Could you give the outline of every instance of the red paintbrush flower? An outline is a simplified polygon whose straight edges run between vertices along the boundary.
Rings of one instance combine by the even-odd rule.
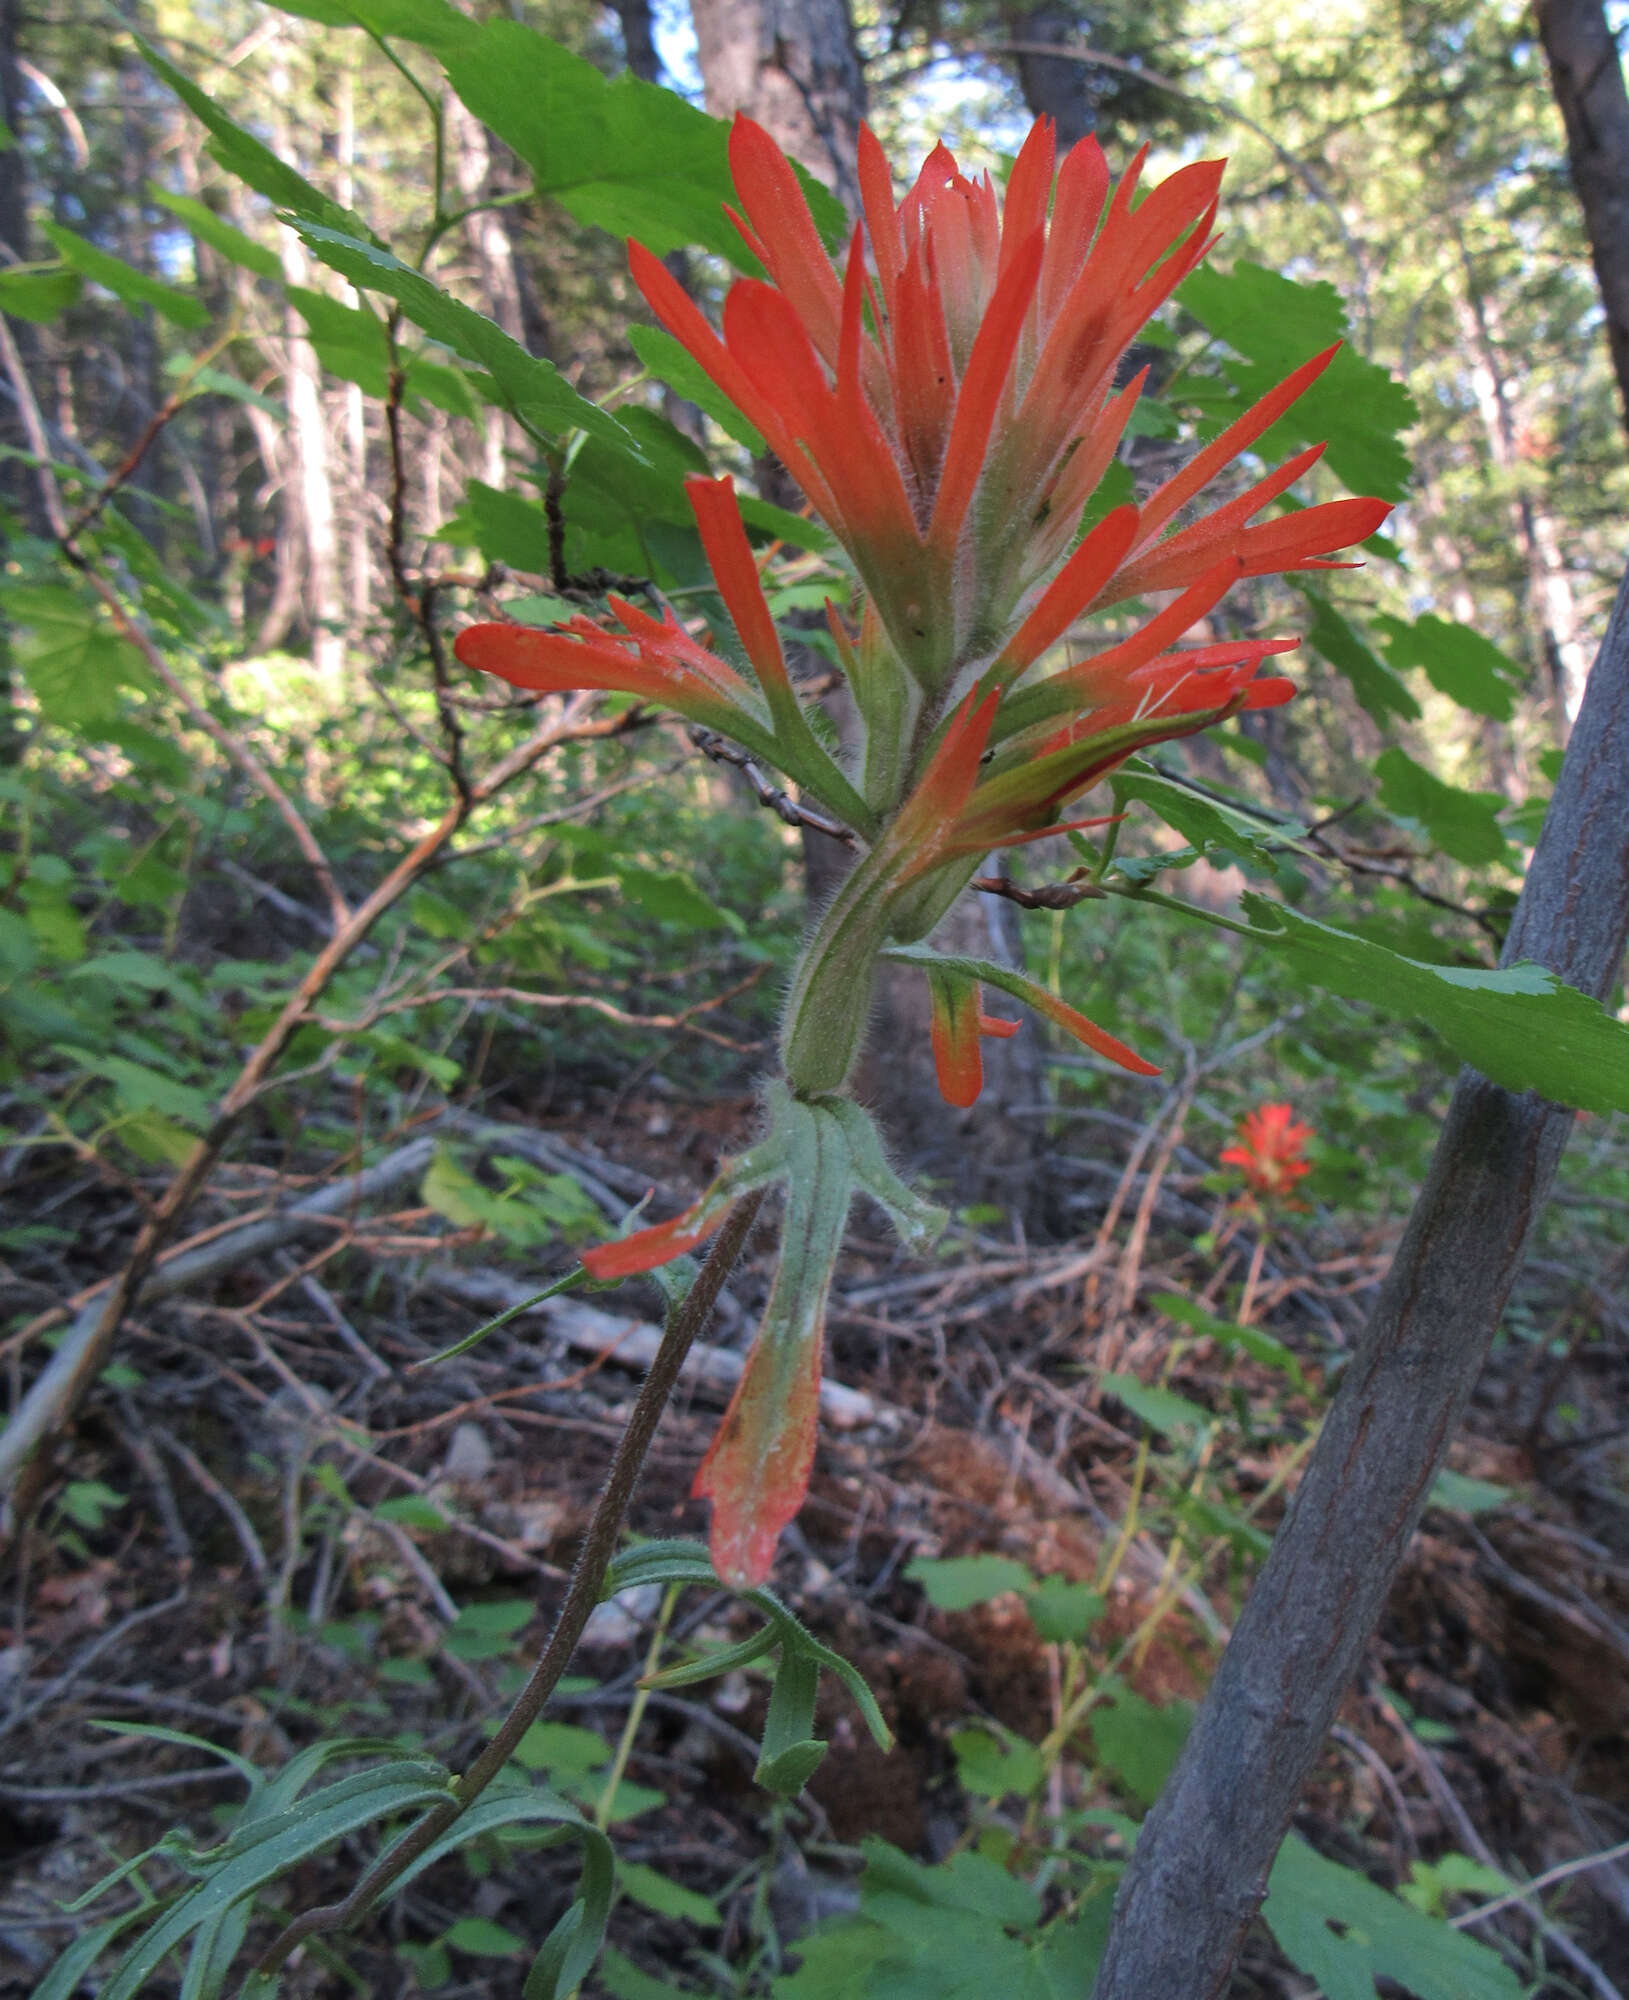
[[[938,146],[902,201],[869,131],[859,151],[863,214],[838,268],[824,249],[794,171],[764,131],[738,118],[730,142],[741,233],[767,275],[734,284],[717,333],[655,255],[631,243],[631,272],[660,320],[765,438],[848,552],[864,590],[857,637],[832,613],[832,636],[863,723],[864,752],[845,770],[811,729],[792,684],[729,481],[687,482],[701,538],[750,677],[677,622],[611,598],[614,631],[580,617],[553,631],[489,623],[460,636],[459,659],[530,689],[617,688],[728,735],[854,829],[864,850],[803,950],[788,996],[765,1136],[681,1216],[584,1255],[602,1279],[649,1269],[699,1245],[748,1187],[785,1187],[783,1250],[762,1327],[696,1490],[713,1500],[713,1559],[728,1580],[762,1581],[780,1529],[799,1507],[813,1454],[825,1299],[853,1191],[881,1201],[908,1240],[925,1244],[943,1223],[892,1174],[870,1118],[845,1091],[867,1029],[876,965],[884,957],[918,966],[930,980],[934,1058],[945,1098],[971,1105],[982,1086],[981,1038],[1016,1030],[982,1008],[987,987],[1024,1001],[1105,1059],[1144,1075],[1155,1065],[1010,966],[932,951],[925,941],[990,850],[1103,821],[1066,819],[1071,803],[1141,748],[1292,697],[1293,683],[1257,669],[1294,640],[1246,638],[1175,650],[1239,578],[1321,568],[1380,527],[1388,505],[1357,497],[1257,519],[1313,467],[1320,449],[1304,451],[1203,512],[1208,491],[1326,369],[1334,348],[1303,363],[1139,504],[1117,507],[1082,536],[1079,525],[1118,449],[1145,377],[1116,386],[1126,348],[1210,248],[1221,163],[1184,167],[1135,205],[1142,155],[1116,186],[1091,139],[1057,163],[1050,120],[1030,131],[1001,199]],[[1222,1158],[1241,1165],[1255,1193],[1284,1200],[1308,1168],[1289,1106],[1263,1106]],[[1043,678],[1037,664],[1092,609],[1165,596],[1126,633]]]
[[[793,169],[766,133],[742,116],[730,139],[742,235],[769,275],[731,288],[720,338],[656,256],[631,243],[631,271],[658,317],[760,430],[848,550],[902,660],[926,690],[944,690],[964,664],[995,652],[1039,589],[1053,637],[1092,604],[1185,585],[1214,570],[1228,579],[1324,565],[1327,554],[1373,534],[1388,510],[1381,501],[1342,501],[1250,527],[1248,520],[1308,470],[1319,451],[1306,451],[1209,515],[1160,540],[1173,519],[1268,429],[1327,366],[1334,347],[1304,363],[1117,526],[1111,564],[1078,552],[1054,579],[1086,504],[1113,458],[1145,378],[1115,389],[1118,364],[1137,333],[1210,249],[1221,161],[1181,168],[1133,209],[1143,154],[1114,189],[1095,139],[1074,146],[1056,175],[1052,122],[1037,121],[1017,158],[1002,205],[989,178],[968,180],[941,144],[898,203],[878,141],[861,134],[863,210],[840,276],[821,242]]]
[[[1298,1181],[1311,1172],[1311,1165],[1303,1156],[1305,1147],[1314,1135],[1312,1126],[1297,1121],[1288,1102],[1260,1106],[1240,1120],[1236,1129],[1238,1143],[1223,1150],[1219,1156],[1221,1163],[1239,1168],[1253,1196],[1269,1200],[1288,1201]]]

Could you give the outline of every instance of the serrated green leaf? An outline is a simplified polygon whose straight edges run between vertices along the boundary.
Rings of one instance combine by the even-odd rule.
[[[1281,1847],[1269,1879],[1269,1893],[1260,1913],[1281,1948],[1299,1970],[1316,1980],[1329,2000],[1374,2000],[1377,1978],[1388,1977],[1419,2000],[1520,2000],[1523,1985],[1496,1952],[1446,1923],[1425,1916],[1358,1873],[1323,1857],[1292,1832]]]
[[[1594,1000],[1568,986],[1542,967],[1527,962],[1495,971],[1429,964],[1409,958],[1248,892],[1242,899],[1244,912],[1296,982],[1374,1005],[1393,1016],[1424,1020],[1439,1033],[1457,1056],[1512,1092],[1533,1090],[1557,1103],[1595,1112],[1629,1109],[1629,1029]]]
[[[1088,1723],[1098,1758],[1142,1805],[1152,1805],[1175,1763],[1192,1723],[1193,1706],[1185,1701],[1156,1706],[1126,1687],[1115,1687],[1108,1700],[1092,1710]]]
[[[686,931],[738,929],[740,922],[701,892],[687,875],[675,869],[659,870],[619,864],[616,871],[622,890],[629,900],[652,917]]]
[[[1245,402],[1254,402],[1309,357],[1347,335],[1345,308],[1329,282],[1301,283],[1242,258],[1226,273],[1209,264],[1195,271],[1177,291],[1177,301],[1245,360],[1226,369]],[[1348,342],[1315,382],[1255,447],[1268,460],[1288,455],[1296,446],[1327,441],[1326,463],[1352,492],[1392,500],[1404,498],[1410,473],[1409,457],[1399,438],[1419,414],[1408,390],[1385,369],[1363,358]]]
[[[1478,867],[1509,858],[1509,849],[1496,818],[1506,803],[1502,795],[1469,792],[1447,783],[1419,765],[1400,748],[1392,746],[1376,758],[1375,769],[1381,781],[1381,801],[1390,813],[1420,825],[1439,849],[1465,866]]]
[[[200,299],[140,270],[58,224],[46,221],[40,227],[66,263],[128,304],[149,306],[181,328],[194,331],[210,324],[210,310]]]
[[[261,277],[277,282],[282,276],[281,263],[276,253],[218,215],[203,202],[148,183],[147,198],[174,215],[198,241],[205,243],[225,259]]]
[[[476,36],[477,25],[445,0],[279,0],[281,10],[334,27],[355,26],[381,38],[406,40],[442,56],[452,55]]]
[[[533,356],[493,321],[458,300],[376,244],[314,222],[300,221],[295,226],[314,254],[360,288],[383,293],[395,301],[411,321],[450,349],[487,370],[513,414],[552,436],[580,429],[616,450],[638,457],[639,448],[619,420],[583,398],[548,361]]]
[[[487,21],[477,39],[446,62],[449,82],[468,108],[512,148],[531,169],[541,192],[557,199],[579,220],[640,241],[659,254],[691,244],[705,247],[745,268],[756,268],[722,207],[736,198],[728,169],[728,128],[666,91],[624,71],[611,80],[589,62],[514,21]],[[840,204],[811,177],[802,176],[819,227],[829,243],[840,240],[846,223]]]
[[[1514,695],[1526,677],[1519,665],[1490,641],[1470,627],[1426,613],[1411,624],[1382,613],[1372,621],[1382,634],[1387,657],[1394,668],[1422,667],[1434,687],[1466,709],[1498,721],[1509,721],[1514,713]]]
[[[993,1802],[1012,1796],[1024,1799],[1032,1797],[1045,1780],[1046,1770],[1042,1757],[1034,1745],[1006,1731],[998,1735],[980,1726],[954,1731],[948,1740],[956,1762],[958,1779],[965,1790]]]
[[[1046,1576],[1026,1598],[1026,1608],[1039,1636],[1048,1643],[1076,1642],[1083,1638],[1106,1611],[1106,1599],[1087,1584],[1070,1581],[1059,1575]]]
[[[1037,1579],[1023,1563],[1008,1557],[988,1553],[954,1558],[912,1558],[903,1569],[906,1580],[918,1583],[935,1609],[958,1611],[971,1608],[1009,1592],[1028,1593],[1036,1589]]]
[[[151,683],[138,651],[109,627],[101,611],[85,605],[69,587],[53,585],[8,585],[0,590],[0,602],[13,625],[12,646],[24,675],[48,719],[67,728],[94,730],[118,715],[122,687],[147,688]]]
[[[678,394],[693,403],[755,457],[761,457],[767,450],[766,443],[751,423],[722,392],[678,340],[665,329],[636,323],[627,328],[628,338],[644,368]]]
[[[210,151],[223,167],[278,207],[317,221],[340,232],[371,239],[371,233],[358,216],[328,198],[219,109],[212,99],[139,35],[134,40],[148,64],[211,133]]]
[[[1303,583],[1297,585],[1313,613],[1312,623],[1305,632],[1305,642],[1348,680],[1361,707],[1380,727],[1386,727],[1390,716],[1416,721],[1422,713],[1418,703],[1392,669],[1371,649],[1350,623],[1329,600]]]
[[[1218,801],[1206,798],[1140,765],[1116,772],[1113,782],[1117,798],[1137,800],[1147,804],[1201,856],[1216,856],[1224,863],[1235,859],[1259,874],[1265,872],[1260,857],[1299,838],[1306,830],[1294,822],[1276,823],[1255,819]]]

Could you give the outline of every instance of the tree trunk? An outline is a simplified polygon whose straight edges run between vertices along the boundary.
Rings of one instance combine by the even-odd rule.
[[[1530,1094],[1512,1095],[1469,1069],[1461,1073],[1437,1152],[1359,1351],[1348,1368],[1300,1485],[1213,1680],[1178,1764],[1143,1828],[1120,1892],[1093,2000],[1213,2000],[1225,1990],[1236,1950],[1263,1897],[1270,1868],[1298,1797],[1375,1625],[1481,1367],[1557,1167],[1573,1115]],[[1626,577],[1596,662],[1501,961],[1534,960],[1602,999],[1620,976],[1629,926],[1629,585]]]
[[[1513,528],[1527,568],[1524,614],[1537,645],[1551,698],[1557,734],[1564,745],[1581,704],[1590,665],[1571,584],[1562,556],[1558,526],[1536,487],[1532,466],[1522,463],[1511,383],[1501,362],[1494,307],[1483,291],[1462,235],[1458,247],[1467,295],[1455,304],[1464,350],[1472,357],[1470,373],[1490,456],[1512,492]]]
[[[303,321],[291,304],[284,312],[283,368],[292,460],[284,485],[285,522],[304,553],[305,585],[304,603],[316,678],[336,706],[343,695],[344,650],[339,549],[327,418],[323,408],[321,367]],[[280,53],[269,75],[269,101],[276,109],[272,148],[285,159],[293,154],[282,111],[291,101],[291,79]],[[313,273],[303,245],[291,229],[281,233],[280,253],[285,283],[310,289]]]
[[[847,0],[691,0],[707,109],[722,118],[743,110],[767,129],[786,153],[837,192],[851,210],[858,209],[856,163],[859,127],[866,112],[866,93]]]
[[[17,512],[27,527],[39,528],[37,483],[20,455],[27,446],[16,404],[0,397],[0,508]],[[27,193],[23,152],[19,144],[0,157],[0,259],[6,263],[27,261],[29,255]],[[13,136],[20,133],[22,86],[17,64],[20,0],[0,0],[0,113]],[[8,623],[0,612],[0,768],[17,762],[24,740],[12,698],[13,670]],[[24,322],[16,322],[13,333],[26,368],[34,359],[33,329]],[[0,529],[0,561],[6,554],[6,538]]]
[[[1082,23],[1068,6],[1047,0],[1032,9],[1011,11],[1006,20],[1009,39],[1023,51],[1013,58],[1023,100],[1032,117],[1049,116],[1055,123],[1060,155],[1094,131],[1097,120],[1091,85],[1093,71],[1080,61],[1035,53],[1037,48],[1078,43],[1082,38]]]
[[[1580,200],[1605,313],[1609,344],[1627,424],[1629,420],[1629,102],[1616,43],[1602,0],[1535,0],[1535,11],[1565,129],[1572,180]]]

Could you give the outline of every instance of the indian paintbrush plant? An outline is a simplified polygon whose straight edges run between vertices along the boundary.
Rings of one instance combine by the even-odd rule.
[[[778,1184],[786,1190],[779,1269],[746,1371],[695,1484],[713,1502],[712,1555],[719,1576],[740,1586],[763,1582],[780,1532],[801,1506],[814,1453],[825,1303],[852,1195],[871,1194],[913,1248],[930,1244],[946,1219],[893,1173],[871,1114],[849,1093],[883,959],[919,966],[930,987],[938,1083],[951,1104],[968,1106],[981,1090],[980,1037],[1016,1031],[983,1011],[982,988],[1002,988],[1126,1071],[1153,1076],[1156,1067],[1039,984],[994,963],[937,953],[926,942],[991,852],[1106,822],[1074,816],[1077,802],[1139,750],[1293,698],[1293,682],[1257,669],[1298,642],[1277,636],[1179,642],[1211,618],[1238,579],[1337,566],[1330,559],[1376,532],[1390,507],[1376,498],[1297,506],[1288,497],[1321,456],[1315,445],[1242,485],[1225,477],[1332,361],[1336,348],[1312,356],[1143,499],[1092,518],[1092,503],[1127,431],[1148,371],[1120,380],[1127,348],[1213,245],[1222,162],[1193,163],[1139,197],[1142,155],[1114,186],[1100,148],[1088,138],[1057,164],[1050,120],[1030,130],[1002,196],[938,145],[901,201],[875,136],[860,139],[862,210],[840,267],[827,254],[792,166],[758,125],[740,117],[730,138],[738,230],[768,276],[734,283],[717,334],[656,254],[631,242],[631,273],[659,320],[760,432],[853,563],[861,601],[854,627],[828,602],[830,629],[861,726],[853,752],[835,755],[812,726],[786,663],[730,479],[690,478],[686,490],[750,679],[664,608],[660,618],[612,596],[615,629],[580,616],[550,630],[487,622],[460,634],[458,658],[525,689],[631,692],[732,740],[851,832],[862,855],[815,925],[790,984],[761,1137],[684,1215],[584,1254],[596,1279],[652,1270],[704,1240],[746,1192]],[[1065,645],[1084,619],[1124,604],[1135,616],[1099,641]]]

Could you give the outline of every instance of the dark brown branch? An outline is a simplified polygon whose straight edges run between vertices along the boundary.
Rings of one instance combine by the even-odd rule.
[[[747,753],[716,732],[701,725],[692,725],[688,731],[690,741],[710,760],[738,769],[746,779],[759,803],[773,812],[787,825],[820,833],[851,847],[857,845],[858,838],[852,830],[834,819],[795,802],[765,776]]]
[[[1358,1354],[1346,1372],[1292,1505],[1228,1646],[1177,1767],[1143,1829],[1120,1892],[1094,2000],[1212,2000],[1225,1990],[1236,1950],[1265,1893],[1267,1876],[1291,1814],[1375,1625],[1478,1374],[1557,1167],[1573,1115],[1532,1095],[1513,1095],[1471,1070],[1462,1072],[1435,1157]],[[1585,992],[1604,998],[1620,975],[1629,927],[1629,578],[1624,579],[1503,952],[1503,963],[1536,960]]]
[[[1002,876],[975,876],[970,886],[977,891],[1006,899],[1023,908],[1042,910],[1061,910],[1070,908],[1087,899],[1102,899],[1106,892],[1087,877],[1083,868],[1061,881],[1032,889],[1022,887]]]
[[[695,1282],[669,1320],[667,1330],[618,1443],[550,1637],[527,1684],[481,1756],[455,1784],[453,1797],[432,1809],[368,1869],[343,1901],[306,1912],[287,1926],[258,1963],[259,1973],[274,1973],[306,1938],[344,1928],[362,1916],[385,1890],[471,1806],[503,1768],[562,1678],[602,1589],[642,1467],[689,1350],[704,1327],[765,1199],[761,1190],[743,1198],[728,1215]]]

